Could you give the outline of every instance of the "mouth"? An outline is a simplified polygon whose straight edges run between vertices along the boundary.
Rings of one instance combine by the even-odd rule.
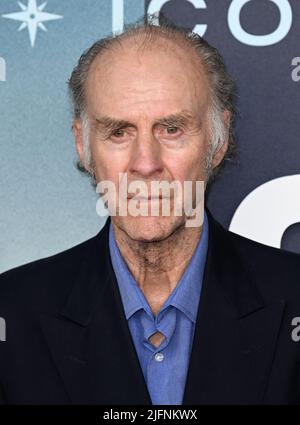
[[[149,195],[148,197],[146,196],[134,196],[128,197],[129,200],[132,199],[139,201],[145,202],[146,201],[156,201],[164,199],[166,200],[171,198],[169,198],[160,196],[153,196]]]

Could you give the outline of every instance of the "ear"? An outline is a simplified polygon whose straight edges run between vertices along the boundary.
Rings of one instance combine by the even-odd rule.
[[[76,150],[79,158],[82,163],[83,163],[84,156],[83,153],[83,144],[82,129],[82,125],[80,120],[75,118],[72,124],[72,130],[75,140]]]
[[[220,164],[224,157],[227,151],[228,147],[228,136],[223,142],[216,152],[215,151],[214,157],[212,161],[212,167],[214,168],[218,166]],[[231,113],[227,110],[226,109],[223,113],[223,120],[228,130],[230,123]]]
[[[76,149],[79,159],[81,163],[88,172],[90,172],[89,166],[85,163],[84,152],[84,145],[82,131],[82,123],[80,119],[74,119],[74,120],[72,124],[72,130],[75,140]]]

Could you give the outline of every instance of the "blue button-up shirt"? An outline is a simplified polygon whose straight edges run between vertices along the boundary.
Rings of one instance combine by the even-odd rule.
[[[112,263],[118,284],[126,317],[150,396],[153,404],[163,404],[178,405],[182,403],[189,361],[201,291],[203,275],[206,259],[208,240],[208,220],[205,212],[203,228],[199,242],[189,264],[180,280],[156,316],[154,316],[146,299],[130,271],[120,252],[116,242],[112,225],[110,225],[109,236],[109,246]],[[148,341],[149,337],[158,331],[165,336],[164,341],[156,348]]]

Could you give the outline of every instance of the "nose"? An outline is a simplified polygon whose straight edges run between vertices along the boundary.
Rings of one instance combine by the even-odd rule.
[[[161,157],[161,150],[159,142],[155,138],[154,136],[144,136],[137,138],[133,147],[131,156],[128,168],[130,173],[138,177],[144,178],[157,177],[163,172],[163,165]]]

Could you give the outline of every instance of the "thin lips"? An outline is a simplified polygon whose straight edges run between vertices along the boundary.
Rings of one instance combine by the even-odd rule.
[[[145,196],[134,196],[134,195],[128,198],[129,199],[135,198],[133,199],[137,200],[153,200],[164,199],[168,199],[170,198],[160,196],[156,197],[158,196],[151,197],[153,196],[143,197]]]

